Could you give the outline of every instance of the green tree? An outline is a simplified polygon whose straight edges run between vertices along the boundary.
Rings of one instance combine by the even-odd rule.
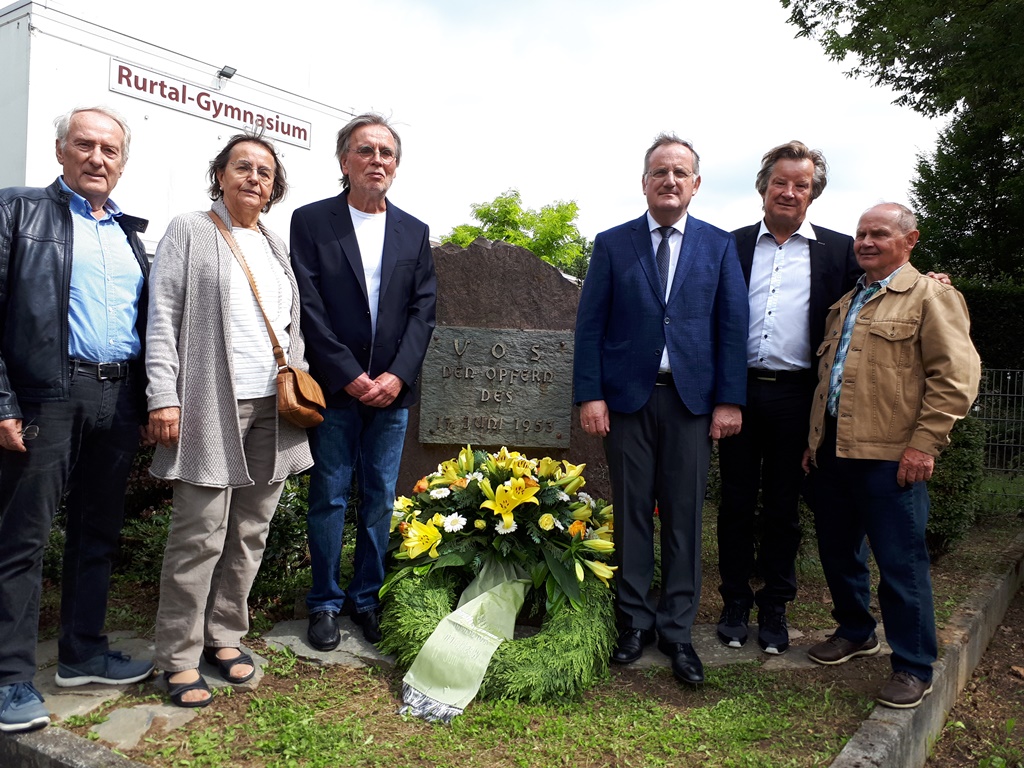
[[[918,155],[916,177],[912,181],[911,199],[920,219],[921,240],[915,251],[915,265],[971,278],[996,279],[1005,278],[1024,284],[1024,168],[1024,138],[1012,138],[997,127],[973,120],[967,113],[956,116],[940,136],[934,153]]]
[[[896,101],[928,116],[951,116],[934,152],[918,156],[917,174],[910,193],[921,217],[921,261],[963,275],[1024,279],[1024,238],[1019,232],[1024,208],[1024,38],[1024,3],[1020,0],[780,0],[800,34],[819,41],[832,59],[853,61],[848,75],[867,76],[876,83],[891,86],[900,94]]]
[[[540,258],[581,281],[585,275],[592,244],[580,233],[575,223],[578,215],[578,205],[572,201],[560,201],[544,206],[538,211],[523,207],[520,191],[511,189],[488,202],[471,205],[472,215],[480,224],[459,224],[447,235],[441,238],[442,243],[450,242],[465,248],[480,236],[493,241],[502,241],[528,249]]]

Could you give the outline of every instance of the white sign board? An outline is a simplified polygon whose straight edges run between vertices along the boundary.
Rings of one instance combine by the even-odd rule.
[[[262,129],[267,139],[287,143],[308,149],[311,145],[311,123],[224,95],[218,91],[110,57],[109,90],[236,128]]]

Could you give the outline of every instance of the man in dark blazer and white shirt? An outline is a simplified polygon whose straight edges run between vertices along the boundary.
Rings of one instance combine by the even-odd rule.
[[[338,615],[349,612],[369,642],[381,641],[377,612],[396,484],[410,406],[418,399],[417,381],[435,323],[436,283],[427,225],[394,206],[386,197],[401,159],[401,138],[381,115],[367,114],[354,118],[338,133],[337,156],[343,175],[343,194],[296,209],[291,222],[291,252],[302,303],[302,329],[311,370],[325,391],[327,406],[324,423],[309,432],[313,459],[309,496],[308,528],[313,584],[306,601],[310,616],[307,636],[312,647],[329,651],[340,643]],[[352,580],[345,589],[338,584],[343,528],[353,472],[358,472],[358,486],[361,493]]]
[[[783,653],[789,647],[785,605],[796,596],[795,560],[800,539],[798,500],[804,474],[801,464],[816,374],[812,364],[823,337],[828,307],[852,287],[862,270],[857,266],[851,237],[810,224],[806,219],[807,209],[827,184],[827,165],[821,153],[795,140],[766,152],[755,185],[763,200],[764,220],[734,232],[744,279],[749,287],[749,333],[746,345],[747,395],[742,432],[719,442],[722,495],[717,526],[723,610],[717,632],[720,642],[738,648],[746,642],[750,609],[758,605],[758,643],[766,653]],[[761,539],[756,558],[756,570],[765,582],[755,595],[749,583],[755,568],[754,522],[760,489],[762,508]]]
[[[732,235],[687,215],[688,204],[700,185],[699,158],[691,145],[670,134],[659,135],[646,154],[642,182],[649,209],[642,217],[597,235],[579,305],[575,338],[574,387],[584,431],[604,437],[613,495],[620,635],[611,661],[631,664],[658,633],[660,650],[670,657],[676,678],[693,685],[704,681],[703,667],[690,641],[701,589],[701,518],[712,440],[739,432],[746,385],[747,298]],[[661,521],[662,591],[656,607],[649,593],[654,569],[652,520],[656,504]]]

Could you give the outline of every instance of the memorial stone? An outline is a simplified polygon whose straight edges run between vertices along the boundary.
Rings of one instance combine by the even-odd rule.
[[[397,491],[407,495],[416,481],[467,444],[492,451],[503,445],[533,457],[549,457],[587,463],[587,491],[593,495],[611,498],[602,441],[581,431],[572,393],[573,334],[579,295],[578,284],[525,249],[502,242],[491,242],[481,238],[464,248],[449,244],[432,249],[438,280],[437,325],[420,377],[421,404],[411,409]]]

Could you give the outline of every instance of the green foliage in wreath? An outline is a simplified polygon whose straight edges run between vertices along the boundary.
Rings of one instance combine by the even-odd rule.
[[[598,582],[589,579],[580,584],[583,607],[576,608],[566,601],[544,619],[539,632],[531,636],[502,643],[492,657],[479,692],[480,698],[513,700],[534,703],[564,698],[577,699],[588,689],[608,674],[608,663],[615,637],[613,593]],[[454,608],[462,588],[456,568],[436,569],[422,577],[414,576],[401,580],[384,597],[381,627],[384,638],[379,647],[383,652],[394,654],[400,668],[408,668],[440,621]]]

